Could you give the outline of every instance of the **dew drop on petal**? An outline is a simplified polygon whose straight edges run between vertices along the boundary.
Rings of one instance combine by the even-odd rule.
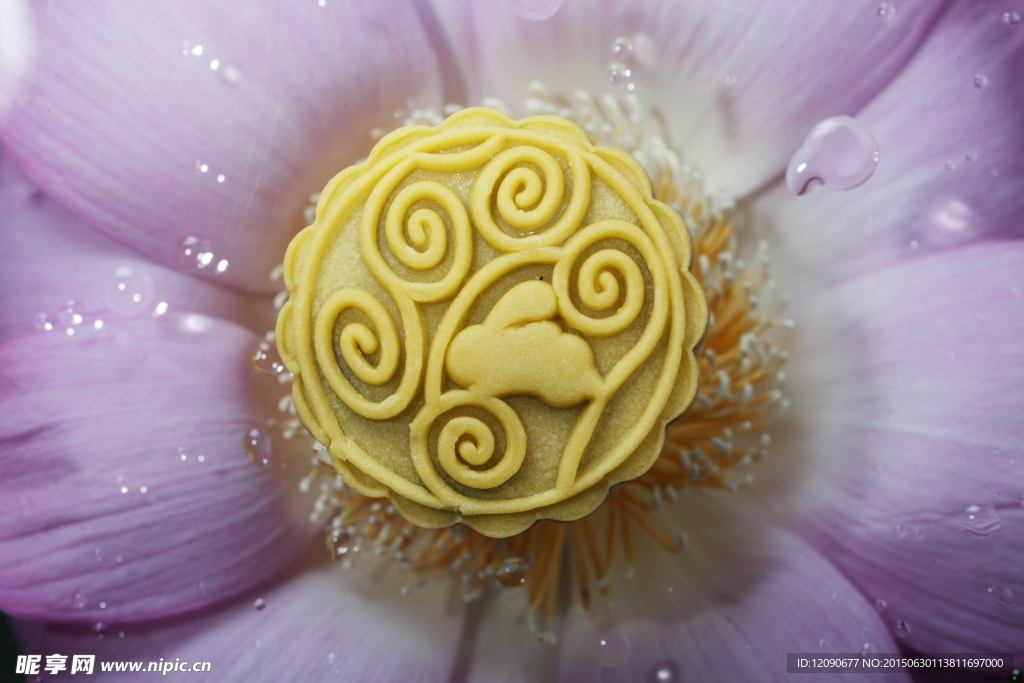
[[[96,622],[92,628],[93,633],[99,638],[103,638],[107,629],[106,625],[101,622]]]
[[[944,165],[946,170],[951,172],[956,170],[957,166],[956,162],[952,160],[947,160]]]
[[[1015,596],[1013,590],[1007,587],[991,586],[986,589],[996,603],[1005,606],[1013,604]]]
[[[896,12],[896,8],[894,4],[889,2],[883,2],[878,6],[877,13],[878,18],[883,22],[888,22],[892,19]]]
[[[258,598],[254,600],[253,606],[257,611],[262,610],[266,607],[266,601],[262,598]]]
[[[875,603],[876,607],[879,612],[884,612],[887,608],[887,603],[884,599],[878,598]]]
[[[254,369],[265,374],[274,376],[283,372],[285,368],[278,352],[276,345],[266,341],[262,341],[257,347],[252,356],[252,362]]]
[[[107,287],[106,296],[107,303],[110,309],[116,312],[127,314],[138,312],[147,307],[153,297],[153,282],[151,277],[145,270],[125,265],[117,268],[114,272]]]
[[[340,559],[344,557],[351,551],[355,551],[353,540],[349,533],[342,529],[334,529],[328,537],[328,543],[329,549],[334,559]]]
[[[518,557],[513,557],[505,559],[495,572],[495,579],[502,585],[506,587],[513,588],[521,586],[525,583],[528,569],[528,564],[522,559]]]
[[[901,638],[905,638],[909,636],[911,632],[911,627],[906,621],[902,620],[898,620],[895,625],[894,630],[895,634]]]
[[[672,661],[659,663],[655,667],[651,679],[652,683],[676,683],[678,676],[678,670],[676,666]]]
[[[84,609],[88,604],[88,597],[83,591],[79,591],[74,593],[72,597],[72,607],[79,610]]]
[[[620,36],[613,41],[611,53],[613,59],[622,62],[629,61],[632,57],[634,47],[631,39],[624,36]]]
[[[55,317],[45,313],[40,313],[33,317],[33,324],[36,329],[42,331],[52,331],[57,323]]]
[[[963,522],[965,528],[970,532],[976,535],[983,536],[988,536],[995,532],[1001,526],[1001,519],[995,509],[990,505],[978,506],[980,505],[971,505],[965,509]]]
[[[786,172],[786,183],[791,192],[798,195],[805,193],[814,180],[833,190],[849,190],[867,181],[877,168],[879,157],[878,144],[870,130],[860,120],[847,116],[836,116],[823,120],[810,131],[803,144],[790,159]]]
[[[825,638],[821,638],[818,642],[818,646],[822,649],[822,652],[831,652],[831,644],[829,640]]]
[[[175,259],[178,266],[186,272],[198,272],[213,264],[214,256],[212,245],[209,240],[195,235],[188,235],[178,243]]]
[[[627,637],[619,633],[610,632],[600,636],[597,643],[598,657],[598,661],[604,666],[610,668],[615,668],[620,666],[628,660],[631,654],[631,645]]]
[[[980,90],[988,86],[989,80],[986,75],[978,73],[974,76],[973,81],[976,88]]]
[[[239,68],[233,65],[227,64],[219,72],[222,78],[227,82],[231,84],[236,84],[242,79],[242,73]]]
[[[515,9],[518,14],[525,19],[532,21],[543,21],[548,19],[554,15],[562,6],[563,0],[513,0]]]
[[[607,65],[606,74],[608,82],[613,85],[620,85],[626,83],[631,76],[631,69],[624,62],[618,61],[612,61]]]
[[[81,303],[73,299],[68,299],[58,311],[56,315],[56,322],[58,327],[65,329],[70,329],[78,326],[84,321],[85,309]]]
[[[270,464],[272,453],[272,444],[270,436],[265,432],[257,428],[252,428],[246,434],[243,439],[243,446],[253,463],[257,465],[266,465]]]
[[[1017,26],[1021,20],[1019,13],[1015,11],[1005,11],[1002,16],[1002,23],[1003,25],[1011,28]]]

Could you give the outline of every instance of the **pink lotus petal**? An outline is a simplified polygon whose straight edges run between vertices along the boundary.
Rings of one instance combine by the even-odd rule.
[[[89,311],[120,316],[150,316],[185,310],[272,329],[273,321],[262,321],[249,311],[253,298],[152,263],[83,224],[47,197],[7,158],[0,153],[0,214],[3,218],[3,246],[0,250],[0,341],[31,331],[36,314],[54,314],[69,298],[78,301]]]
[[[16,622],[14,626],[25,653],[95,653],[95,680],[125,680],[126,673],[101,673],[101,662],[116,661],[163,661],[211,662],[210,674],[185,674],[203,680],[260,682],[337,680],[346,681],[400,681],[404,683],[432,683],[449,680],[462,630],[462,609],[445,605],[451,586],[442,581],[403,598],[398,594],[399,578],[394,572],[372,573],[378,566],[357,567],[347,574],[336,566],[310,570],[240,599],[225,608],[183,619],[134,625],[109,625],[100,640],[89,629]]]
[[[844,283],[793,314],[803,323],[792,354],[789,390],[793,400],[791,431],[779,433],[772,451],[794,454],[806,463],[789,474],[811,474],[810,464],[818,460],[825,475],[810,480],[804,513],[814,541],[867,596],[887,602],[886,621],[892,626],[902,619],[913,629],[901,643],[922,652],[1006,652],[1024,649],[1024,585],[1019,569],[1024,563],[1024,424],[1020,413],[1024,392],[1024,243],[1001,241],[935,254]],[[836,360],[830,365],[809,368],[799,360],[827,354]]]
[[[1002,9],[982,3],[961,3],[943,18],[906,70],[856,116],[871,129],[879,144],[881,158],[875,175],[862,187],[841,194],[817,188],[804,197],[792,197],[785,188],[778,188],[760,202],[759,213],[773,223],[788,249],[817,279],[838,279],[930,252],[983,240],[1024,236],[1024,193],[1024,131],[1019,120],[1024,104],[1024,32],[1000,24]],[[982,75],[987,86],[979,90],[974,77]]]
[[[691,490],[671,511],[671,519],[689,532],[689,546],[677,556],[668,556],[651,542],[644,543],[633,580],[623,578],[621,567],[613,571],[612,592],[613,610],[598,606],[592,615],[571,609],[564,629],[559,654],[559,680],[567,683],[656,681],[658,668],[668,668],[678,681],[792,681],[794,675],[787,673],[786,652],[844,653],[898,651],[875,609],[832,564],[802,539],[763,520],[739,496],[709,495]],[[829,679],[840,681],[908,681],[903,672],[866,676],[854,672]],[[615,666],[600,640],[615,644],[624,637],[628,641],[623,662]]]
[[[248,2],[244,11],[225,1],[126,6],[114,0],[101,0],[87,5],[75,2],[32,3],[40,44],[37,65],[28,75],[0,136],[31,177],[50,195],[89,224],[161,264],[174,266],[179,241],[192,234],[210,241],[218,264],[226,258],[229,268],[217,277],[236,286],[269,291],[268,273],[281,259],[290,236],[304,225],[302,214],[312,192],[319,191],[328,179],[371,149],[370,129],[402,122],[393,113],[414,106],[438,106],[435,60],[409,3],[310,2],[289,9],[271,0]]]
[[[33,58],[35,50],[34,37],[25,0],[0,0],[0,119],[3,114],[19,83],[26,68]]]
[[[100,331],[83,324],[72,338],[58,331],[25,335],[0,345],[0,502],[0,609],[20,616],[72,621],[130,621],[186,612],[229,598],[281,572],[307,547],[314,530],[296,504],[296,495],[277,468],[254,466],[241,444],[246,431],[262,423],[255,399],[270,392],[256,381],[248,357],[259,339],[236,325],[195,314],[154,319],[107,320]]]
[[[856,112],[901,70],[942,8],[942,4],[920,0],[899,3],[899,11],[887,22],[878,17],[878,3],[822,3],[810,0],[777,4],[733,0],[725,2],[606,1],[598,4],[566,2],[549,20],[537,22],[517,14],[517,0],[443,0],[432,3],[464,70],[470,101],[495,94],[515,106],[527,97],[527,84],[535,78],[544,81],[551,91],[570,96],[581,86],[593,93],[627,94],[626,85],[609,85],[607,71],[616,37],[631,37],[635,49],[628,65],[642,102],[659,107],[672,142],[688,160],[704,171],[710,189],[726,188],[735,196],[742,196],[779,173],[812,126],[829,115]]]

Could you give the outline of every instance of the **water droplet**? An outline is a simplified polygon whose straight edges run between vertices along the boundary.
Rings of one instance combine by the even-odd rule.
[[[123,561],[123,557],[120,555],[118,555],[115,559],[115,560],[117,563],[121,563]]]
[[[125,637],[125,633],[123,631],[119,631],[118,635],[120,639]]]
[[[253,605],[254,609],[259,610],[263,610],[266,606],[265,600],[261,598],[254,599]]]
[[[610,668],[616,668],[622,665],[629,659],[631,652],[631,645],[627,637],[615,632],[605,634],[599,637],[598,642],[598,660],[604,666]]]
[[[266,341],[262,341],[257,347],[252,356],[252,362],[254,369],[265,374],[272,375],[277,375],[284,371],[285,368],[278,352],[276,345]]]
[[[956,161],[951,160],[947,160],[944,165],[947,171],[955,171],[957,167]]]
[[[810,131],[803,144],[791,158],[786,171],[786,182],[791,192],[798,195],[806,192],[814,180],[833,190],[848,190],[860,185],[869,179],[877,167],[879,159],[879,150],[877,142],[869,129],[857,119],[847,116],[837,116],[826,119],[818,124]]]
[[[56,322],[58,327],[65,329],[72,329],[80,324],[84,321],[85,313],[85,309],[83,305],[75,300],[69,299],[63,305],[56,314]]]
[[[964,159],[968,162],[973,162],[978,159],[978,154],[973,151],[969,151],[964,154]]]
[[[217,177],[217,182],[221,184],[225,182],[226,178],[227,177],[223,174],[219,174]]]
[[[200,593],[202,594],[206,594],[207,590],[205,583],[206,582],[199,582],[198,586],[197,587]]]
[[[100,548],[95,548],[94,553],[95,561],[99,563],[100,562],[102,561],[102,553]]]
[[[825,638],[820,638],[817,645],[821,648],[823,652],[831,652],[831,645],[829,640]]]
[[[664,662],[656,665],[651,680],[655,683],[673,683],[677,680],[678,672],[677,668],[673,662]]]
[[[330,652],[327,656],[327,661],[329,665],[333,666],[336,660],[336,656],[334,652]]]
[[[834,591],[831,595],[831,600],[834,604],[838,604],[840,601],[840,597],[838,593]]]
[[[883,22],[889,22],[896,13],[896,8],[893,3],[887,2],[883,2],[878,6],[877,13],[878,18]]]
[[[318,0],[318,4],[320,7],[324,7],[326,4],[326,0]]]
[[[195,45],[191,50],[191,54],[197,56],[201,56],[203,53],[203,45]]]
[[[528,565],[522,558],[515,557],[505,559],[495,572],[495,579],[501,584],[506,587],[513,588],[521,586],[525,583],[528,570]]]
[[[210,63],[210,69],[215,71],[219,69],[220,65],[220,61],[217,59],[213,59]]]
[[[356,552],[355,544],[350,534],[342,529],[333,529],[328,537],[328,547],[334,559],[341,559],[351,552]]]
[[[887,603],[884,599],[878,598],[875,603],[876,607],[879,612],[884,612],[887,608]]]
[[[973,79],[973,82],[976,88],[980,90],[985,88],[988,84],[989,80],[986,75],[982,74],[976,74]]]
[[[972,533],[981,536],[989,536],[999,528],[1001,523],[1001,519],[995,509],[989,505],[980,506],[976,505],[972,505],[966,508],[964,515],[964,525],[967,530]]]
[[[866,655],[875,652],[876,650],[875,646],[869,642],[862,643],[860,655]]]
[[[38,313],[33,319],[34,326],[37,330],[44,331],[50,331],[54,329],[56,322],[55,317],[45,313]]]
[[[620,85],[627,82],[631,75],[631,69],[624,62],[618,61],[611,61],[607,67],[606,74],[608,82],[613,85]]]
[[[88,598],[86,594],[81,591],[77,591],[72,597],[72,608],[81,610],[85,608],[88,604]]]
[[[259,465],[266,465],[270,464],[272,453],[272,442],[270,436],[265,432],[256,428],[252,428],[246,434],[243,439],[243,445],[244,449],[254,464]]]
[[[736,85],[738,81],[738,77],[732,74],[726,76],[724,80],[726,87],[732,87]]]
[[[522,17],[531,21],[542,21],[550,18],[559,10],[562,4],[563,0],[514,0],[515,11]]]
[[[107,288],[106,298],[109,308],[117,312],[128,314],[140,311],[148,305],[153,295],[153,284],[151,276],[144,270],[124,265],[119,267],[115,270]]]
[[[911,632],[911,627],[906,621],[902,620],[898,620],[895,625],[894,630],[895,634],[901,638],[905,638],[909,636]]]
[[[177,248],[176,261],[180,268],[187,272],[197,272],[209,266],[214,260],[214,255],[211,243],[206,239],[192,234],[182,239]]]
[[[1020,23],[1021,19],[1020,15],[1015,11],[1008,11],[1003,13],[1002,20],[1003,25],[1011,28],[1016,26]]]
[[[92,628],[93,633],[95,633],[98,638],[103,638],[105,634],[107,627],[101,622],[96,622]]]
[[[895,533],[898,539],[902,539],[906,538],[908,532],[906,528],[902,525],[895,525]]]
[[[631,60],[634,48],[633,43],[628,37],[620,36],[614,40],[611,51],[612,59],[623,62]]]
[[[1013,590],[1007,587],[991,586],[986,590],[992,597],[994,601],[998,604],[1006,606],[1013,604],[1015,596]]]

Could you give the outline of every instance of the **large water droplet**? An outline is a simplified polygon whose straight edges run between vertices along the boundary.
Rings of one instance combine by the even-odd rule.
[[[550,18],[559,10],[564,0],[514,0],[515,11],[522,17],[531,21],[542,21]]]
[[[909,636],[911,632],[911,627],[906,621],[902,620],[898,620],[895,625],[894,630],[896,635],[902,638],[905,638]]]
[[[106,298],[108,306],[116,312],[129,314],[141,311],[149,304],[153,296],[153,284],[151,276],[143,270],[129,266],[120,266],[115,271],[107,287]]]
[[[179,242],[175,256],[176,263],[186,272],[199,272],[214,263],[214,254],[212,246],[209,240],[195,235],[188,235]]]
[[[608,82],[613,85],[620,85],[627,82],[631,75],[631,69],[624,62],[618,61],[612,61],[607,65],[606,74]]]
[[[654,683],[676,683],[678,675],[678,670],[673,662],[664,662],[657,665],[654,670],[651,679]]]
[[[980,90],[988,86],[989,80],[986,75],[982,74],[976,74],[973,79],[973,82],[976,88]]]
[[[521,558],[515,557],[505,559],[495,572],[495,579],[504,586],[512,588],[522,586],[525,582],[528,569],[528,563]]]
[[[810,131],[803,144],[791,158],[786,171],[786,182],[789,189],[796,195],[805,193],[813,181],[818,181],[833,190],[847,190],[859,186],[870,178],[876,169],[879,158],[878,144],[870,130],[857,119],[847,116],[837,116],[826,119],[818,124]]]
[[[1013,590],[1007,587],[991,586],[986,590],[992,597],[995,602],[1001,605],[1008,606],[1014,603],[1014,594]]]
[[[335,559],[340,559],[346,556],[350,551],[354,551],[354,543],[352,537],[347,532],[342,529],[333,529],[328,538],[328,546],[332,556]]]
[[[246,434],[243,439],[243,447],[255,465],[269,465],[272,457],[272,442],[270,436],[265,432],[257,428],[252,428]]]
[[[882,22],[888,22],[892,19],[896,12],[896,8],[894,4],[889,2],[883,2],[878,6],[877,15]]]
[[[266,341],[262,341],[257,347],[252,356],[252,362],[253,366],[256,370],[269,375],[277,375],[284,371],[285,367],[281,359],[278,351],[276,345]]]
[[[625,663],[629,658],[631,654],[631,645],[627,637],[619,633],[607,633],[599,637],[597,646],[598,654],[598,660],[604,667],[614,668],[618,667]]]
[[[875,603],[876,607],[879,612],[884,612],[887,608],[887,603],[884,599],[878,598]]]
[[[266,601],[262,598],[255,598],[253,605],[254,609],[258,611],[263,610],[266,606]]]
[[[624,36],[620,36],[614,40],[611,51],[612,59],[622,62],[631,60],[634,48],[632,40]]]
[[[1011,28],[1016,26],[1020,23],[1021,19],[1020,15],[1015,11],[1008,11],[1003,13],[1002,17],[1002,21],[1003,25]]]
[[[987,505],[982,506],[976,505],[971,505],[965,509],[963,522],[966,529],[972,533],[981,536],[988,536],[995,532],[1000,527],[1001,519],[993,506]]]

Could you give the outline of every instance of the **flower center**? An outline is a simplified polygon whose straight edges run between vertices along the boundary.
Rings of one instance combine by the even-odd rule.
[[[594,143],[617,147],[642,163],[652,180],[655,199],[676,209],[693,239],[694,276],[707,301],[709,315],[705,337],[696,351],[700,390],[687,413],[667,427],[667,439],[644,475],[613,487],[596,513],[568,522],[542,520],[507,538],[495,538],[460,524],[431,530],[412,523],[386,498],[353,490],[336,474],[327,448],[314,442],[314,467],[301,485],[307,489],[318,481],[321,490],[312,517],[326,524],[328,550],[347,567],[365,550],[391,557],[408,570],[403,594],[424,583],[433,575],[453,572],[461,577],[467,602],[481,596],[490,585],[527,591],[530,613],[552,623],[560,593],[571,589],[585,609],[596,597],[607,596],[610,573],[622,563],[630,576],[637,562],[634,535],[643,532],[670,553],[684,549],[688,540],[685,528],[667,528],[652,515],[665,503],[674,503],[688,485],[736,492],[753,481],[746,468],[767,454],[769,424],[787,404],[781,392],[785,377],[780,370],[788,355],[771,342],[772,330],[792,323],[778,317],[783,305],[769,276],[767,246],[763,241],[747,259],[741,259],[731,203],[715,200],[704,192],[698,172],[679,163],[679,156],[656,135],[645,135],[642,107],[635,96],[595,98],[578,90],[572,100],[550,96],[542,84],[533,83],[527,112],[555,114],[581,124]],[[273,332],[253,355],[256,367],[289,378],[272,354]],[[276,423],[287,440],[303,433],[292,400],[286,396],[278,407],[291,415]],[[486,366],[462,363],[457,356],[448,371],[464,386]],[[524,301],[543,302],[550,285],[527,281],[509,290],[506,297],[525,285],[533,288]],[[429,224],[424,224],[420,241],[410,225],[410,235],[419,256],[430,253]],[[415,111],[406,125],[441,123],[441,117],[430,111]],[[531,190],[527,177],[509,197],[513,204]],[[377,350],[368,338],[355,347],[369,355]],[[287,296],[283,292],[274,303],[281,309]],[[475,456],[471,449],[462,455],[472,463]],[[477,326],[485,331],[490,315]],[[583,396],[592,402],[595,390]]]

